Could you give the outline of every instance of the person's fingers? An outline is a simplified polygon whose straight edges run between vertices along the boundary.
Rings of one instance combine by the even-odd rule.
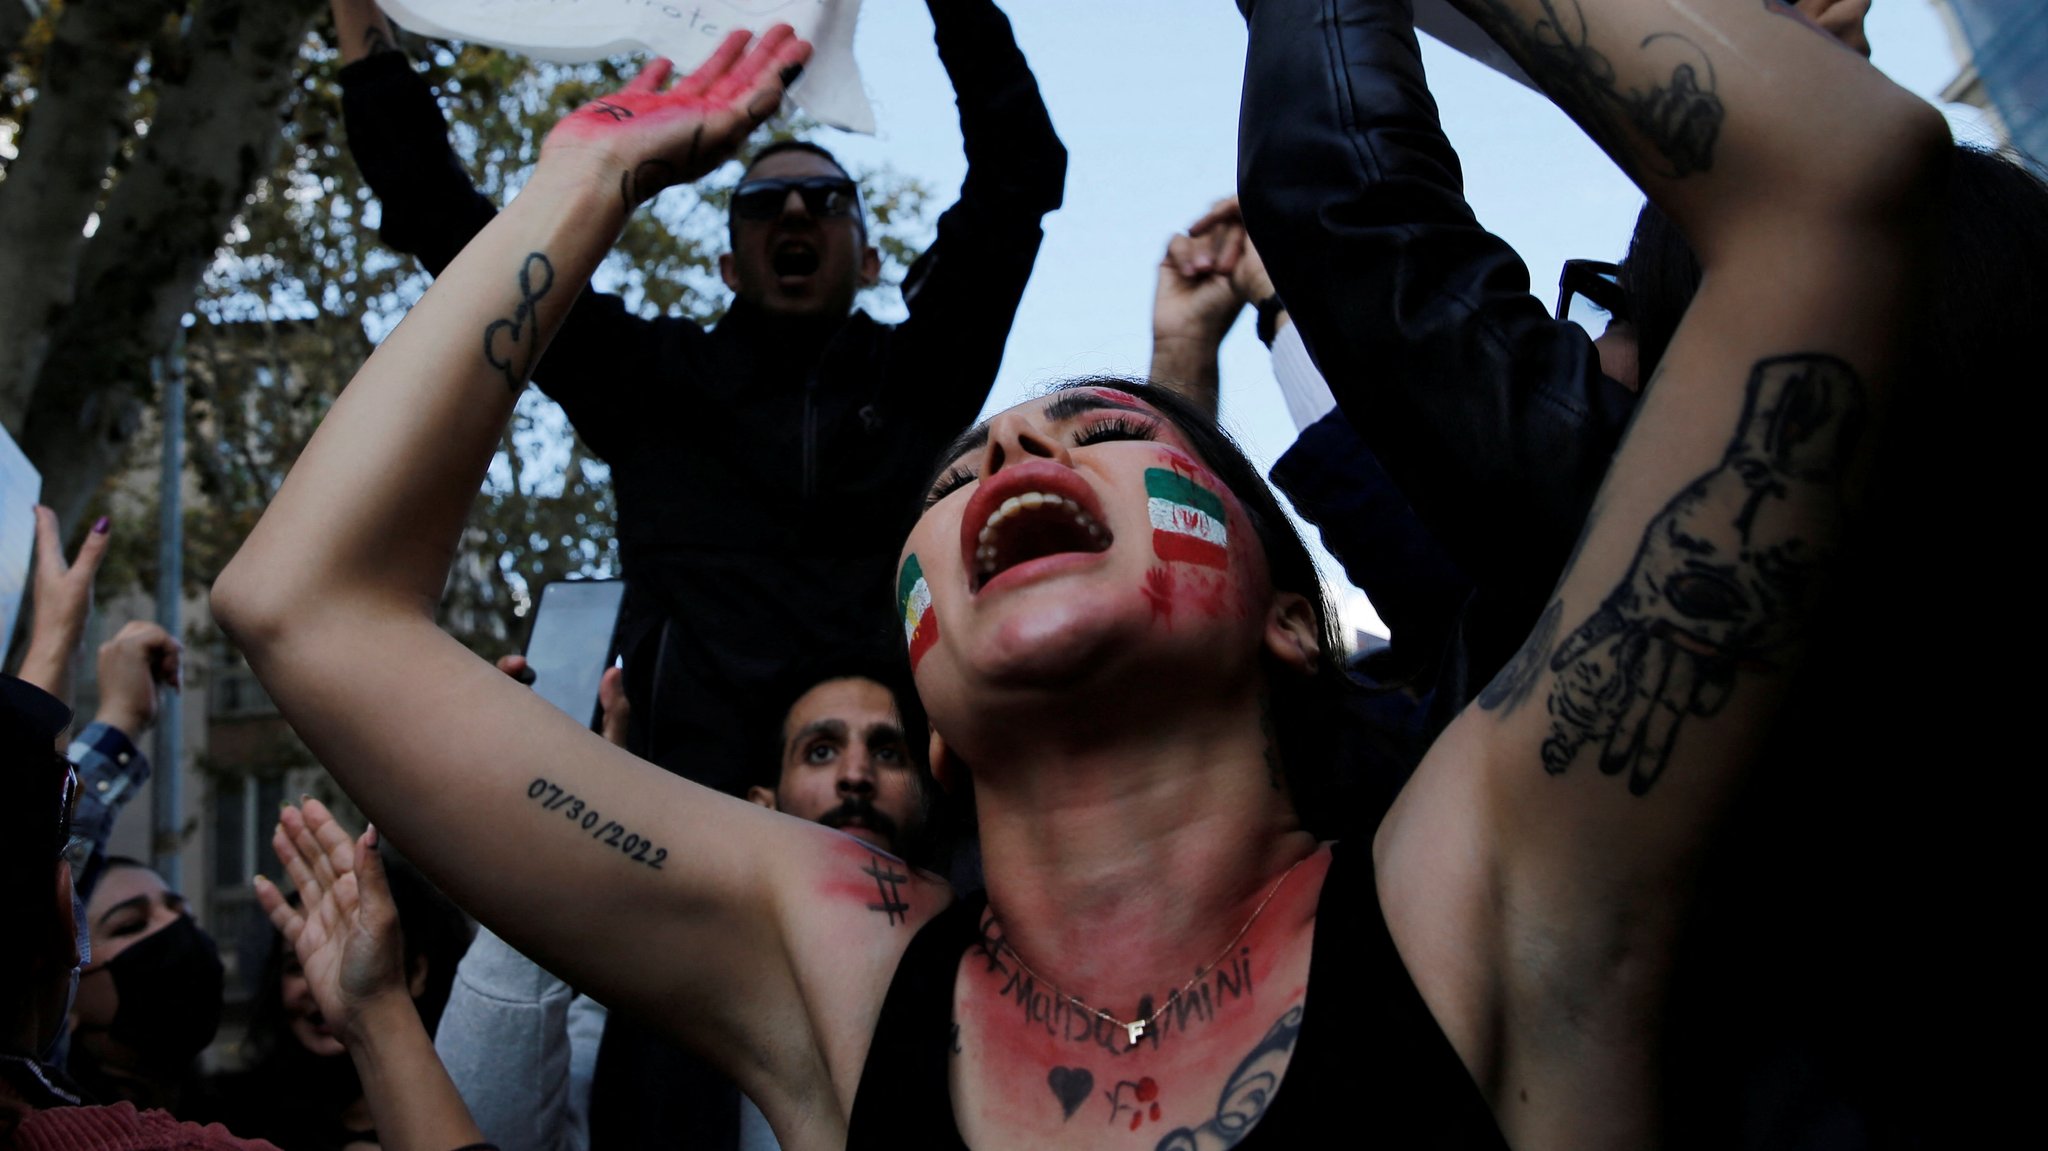
[[[301,809],[286,808],[284,822],[305,865],[315,877],[322,891],[330,889],[337,877],[322,843],[309,824],[305,813],[311,802],[303,799]]]
[[[1204,240],[1208,240],[1208,270],[1225,277],[1237,268],[1237,257],[1245,248],[1245,229],[1234,224],[1211,230]]]
[[[753,36],[748,30],[740,29],[730,33],[704,62],[680,79],[668,93],[672,98],[699,98],[727,73],[742,56]]]
[[[751,118],[757,121],[765,118],[779,108],[786,72],[808,60],[811,50],[809,44],[795,37],[794,31],[785,23],[770,29],[728,73],[716,81],[707,92],[707,98],[717,103],[744,107]]]
[[[293,908],[279,889],[265,877],[258,875],[253,881],[259,904],[275,927],[288,943],[295,942],[303,926],[303,920],[297,909]]]
[[[109,517],[102,516],[95,523],[72,560],[67,575],[72,580],[90,584],[107,553],[111,537]]]
[[[56,513],[49,507],[39,504],[34,507],[34,543],[38,581],[61,578],[66,571]]]
[[[182,643],[167,635],[164,642],[153,649],[152,674],[157,683],[170,686],[174,690],[182,690]]]
[[[664,57],[658,57],[647,64],[625,85],[622,91],[631,92],[659,92],[673,70],[673,62]]]
[[[524,655],[510,654],[500,657],[494,662],[497,669],[519,683],[529,686],[536,682],[537,675]]]
[[[1239,203],[1237,197],[1231,196],[1218,201],[1199,219],[1188,230],[1188,235],[1199,236],[1219,225],[1229,223],[1241,223],[1242,219]]]
[[[308,826],[316,837],[327,865],[338,876],[353,868],[354,855],[353,839],[320,800],[308,798],[304,803]]]
[[[606,740],[621,748],[625,747],[627,731],[630,723],[631,706],[625,692],[623,668],[607,668],[600,681],[601,731]]]
[[[272,848],[300,894],[303,903],[317,900],[321,892],[319,881],[302,855],[294,839],[281,820],[272,834]]]
[[[1197,261],[1200,245],[1190,236],[1183,234],[1177,234],[1170,239],[1167,250],[1166,260],[1178,275],[1185,279],[1194,279],[1201,275],[1202,271]]]

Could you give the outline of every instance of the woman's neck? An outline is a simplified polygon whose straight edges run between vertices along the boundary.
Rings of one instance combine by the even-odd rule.
[[[1131,731],[1122,740],[1062,746],[1058,739],[1037,739],[1031,753],[976,769],[976,804],[990,902],[1003,940],[1041,977],[1094,1004],[1129,1003],[1208,964],[1241,930],[1287,870],[1314,851],[1316,842],[1301,826],[1284,786],[1271,769],[1266,735],[1253,704],[1166,727]]]

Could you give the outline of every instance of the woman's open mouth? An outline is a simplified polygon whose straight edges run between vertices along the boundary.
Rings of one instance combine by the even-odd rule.
[[[978,592],[994,578],[1025,563],[1061,554],[1096,554],[1107,550],[1114,539],[1096,504],[1092,489],[1069,468],[1047,461],[1029,461],[1011,466],[982,483],[963,514],[963,546],[972,590]]]

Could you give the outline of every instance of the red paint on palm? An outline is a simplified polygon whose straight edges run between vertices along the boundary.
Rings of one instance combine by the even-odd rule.
[[[733,31],[701,66],[665,88],[674,67],[666,58],[652,61],[621,90],[586,104],[562,120],[549,135],[550,145],[586,146],[602,140],[630,169],[657,166],[667,169],[663,184],[695,179],[731,154],[755,125],[779,108],[785,80],[809,58],[811,48],[786,25],[777,25],[756,40],[747,31]],[[643,173],[641,184],[658,174]]]

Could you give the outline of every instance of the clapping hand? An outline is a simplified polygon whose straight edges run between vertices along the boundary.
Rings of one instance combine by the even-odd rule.
[[[321,802],[307,798],[302,807],[286,806],[273,834],[272,846],[301,895],[301,907],[292,907],[277,886],[260,876],[254,881],[259,903],[288,943],[295,949],[311,992],[326,1022],[345,1043],[353,1046],[359,1036],[358,1027],[372,1007],[402,1002],[408,1011],[412,1006],[404,968],[404,947],[397,911],[388,885],[374,827],[351,839]]]
[[[786,25],[777,25],[754,41],[747,31],[734,31],[698,69],[665,88],[673,66],[666,58],[652,61],[621,91],[588,103],[562,120],[548,135],[542,157],[568,157],[596,164],[607,174],[617,171],[621,194],[630,209],[667,187],[696,180],[735,154],[753,128],[779,109],[785,85],[793,80],[812,49]]]

